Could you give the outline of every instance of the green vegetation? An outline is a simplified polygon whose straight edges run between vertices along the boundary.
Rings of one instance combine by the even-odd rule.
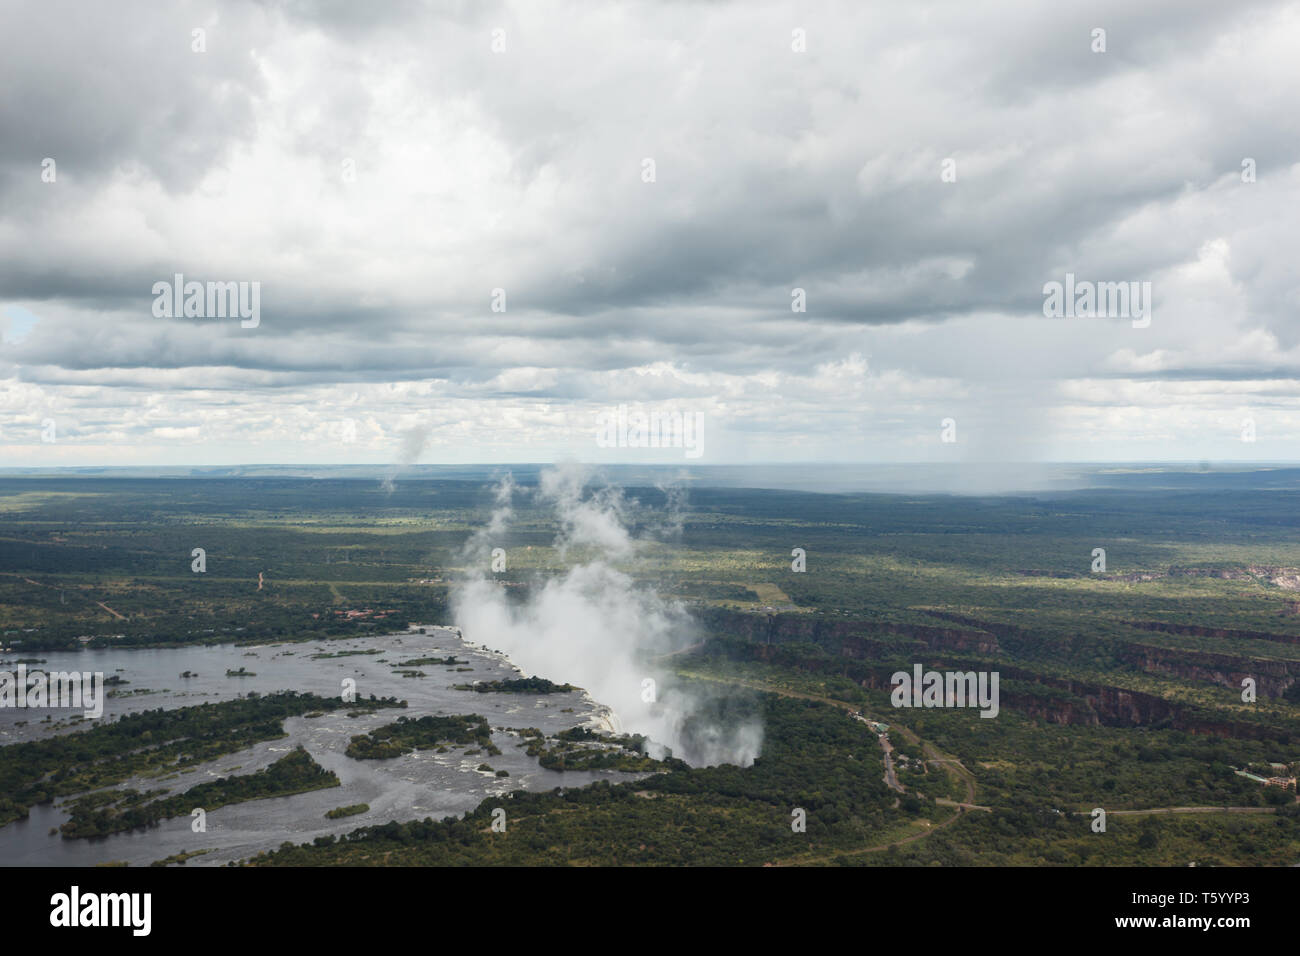
[[[520,747],[555,769],[622,769],[647,774],[638,781],[491,801],[466,820],[374,829],[325,847],[284,852],[324,862],[639,862],[1092,865],[1296,863],[1294,793],[1233,772],[1245,769],[1265,779],[1300,760],[1300,471],[1274,468],[1249,477],[1159,472],[1100,476],[1094,489],[1010,498],[785,492],[691,487],[679,537],[645,540],[637,562],[621,568],[639,582],[689,604],[699,625],[690,649],[646,666],[688,681],[769,691],[763,752],[754,768],[688,769],[612,740],[526,732]],[[480,481],[399,481],[390,494],[371,481],[219,478],[150,480],[79,477],[53,480],[0,479],[0,637],[18,654],[100,647],[353,638],[448,619],[447,585],[463,568],[463,544],[493,504]],[[139,724],[110,746],[103,727],[63,734],[76,743],[39,742],[29,769],[0,749],[0,822],[23,816],[34,802],[110,786],[135,773],[182,774],[197,762],[279,732],[279,720],[230,732],[230,736],[143,736]],[[889,675],[916,663],[937,670],[997,671],[1001,676],[1000,716],[986,721],[970,710],[896,710],[889,704]],[[582,554],[558,555],[550,515],[521,498],[506,539],[512,569],[499,576],[511,601],[523,600]],[[484,721],[481,735],[464,726],[364,735],[351,751],[379,759],[427,746],[494,752]],[[883,788],[880,741],[845,710],[888,723],[902,794]],[[652,526],[665,493],[647,487],[628,489],[628,517],[637,530]],[[805,803],[777,808],[796,788],[777,779],[799,764],[801,794],[825,797],[844,817],[829,823]],[[539,694],[577,688],[533,679],[458,685],[464,689]],[[861,804],[841,799],[839,774],[869,766]],[[424,667],[470,668],[454,655],[390,664],[416,678]],[[853,747],[804,738],[842,723],[855,735]],[[1092,834],[1084,817],[1096,806],[1112,812],[1107,835]],[[511,814],[508,834],[492,834],[486,812],[498,805]],[[208,573],[192,574],[188,555],[197,540],[208,550]],[[1235,810],[1139,817],[1129,812],[1180,807]],[[808,834],[790,833],[792,807],[809,809]],[[790,551],[807,549],[808,573],[791,571]],[[1107,572],[1089,570],[1095,547],[1107,549]],[[1247,675],[1257,682],[1257,700],[1242,700]],[[991,807],[960,812],[936,800]]]
[[[329,819],[337,819],[362,814],[368,812],[370,808],[368,804],[364,803],[337,807],[326,812],[325,816]]]
[[[65,838],[98,837],[118,832],[157,825],[160,820],[188,814],[198,806],[210,812],[226,805],[271,797],[284,796],[341,785],[338,777],[320,766],[301,746],[267,767],[252,774],[223,778],[198,785],[180,794],[145,802],[158,792],[142,793],[132,790],[97,791],[70,803],[70,820],[59,828]]]
[[[662,762],[645,755],[646,739],[643,735],[604,736],[586,728],[580,727],[562,731],[549,743],[540,730],[532,728],[524,732],[528,756],[537,757],[541,766],[554,771],[599,770],[609,769],[630,772],[646,772],[660,770],[673,766],[684,768],[686,764],[673,760]]]
[[[470,690],[481,693],[496,692],[534,695],[544,695],[571,692],[578,689],[569,684],[557,684],[545,679],[533,676],[528,678],[486,681],[469,684],[453,685],[457,690]]]
[[[204,855],[213,851],[210,849],[202,849],[193,851],[183,852],[169,856],[161,860],[155,861],[149,865],[156,867],[164,867],[173,864],[178,864],[182,865],[186,863],[188,859]]]
[[[123,716],[111,724],[98,724],[88,731],[51,736],[43,740],[0,746],[0,824],[26,817],[30,806],[108,786],[138,775],[161,776],[241,750],[258,742],[284,737],[283,719],[316,710],[333,710],[341,706],[340,699],[290,692],[167,710],[158,709]],[[379,708],[406,706],[402,701],[370,698],[349,705],[369,712]]]
[[[365,735],[353,735],[345,754],[355,759],[390,759],[415,750],[433,749],[446,744],[467,744],[476,743],[482,746],[490,746],[490,728],[485,718],[476,714],[458,716],[426,716],[416,719],[401,718],[396,722],[383,726]]]
[[[385,824],[256,857],[257,865],[371,865],[676,864],[733,865],[796,860],[814,851],[857,850],[949,817],[952,813],[925,803],[912,812],[892,807],[894,794],[884,786],[881,752],[872,733],[837,709],[819,703],[770,697],[755,702],[717,704],[715,717],[738,719],[761,707],[767,730],[765,754],[751,767],[678,768],[634,782],[534,793],[522,791],[488,799],[463,819]],[[505,808],[508,824],[505,834],[491,831],[492,809]],[[807,811],[807,833],[794,833],[790,823],[795,807]]]
[[[1290,865],[1300,853],[1300,814],[1294,804],[1283,812],[1266,814],[1219,813],[1171,814],[1143,816],[1109,816],[1105,833],[1092,832],[1090,815],[1058,815],[1024,807],[966,813],[959,824],[889,853],[851,857],[841,862],[863,865],[1022,866],[1188,866]]]

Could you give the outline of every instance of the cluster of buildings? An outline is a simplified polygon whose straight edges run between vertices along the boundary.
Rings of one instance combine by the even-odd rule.
[[[1234,770],[1236,774],[1266,786],[1275,786],[1285,789],[1297,790],[1297,777],[1293,775],[1288,775],[1289,769],[1287,764],[1272,762],[1269,765],[1272,775],[1267,777],[1244,770]]]
[[[332,611],[333,616],[342,617],[348,620],[371,619],[379,620],[398,612],[393,609],[378,611],[368,608],[362,609],[336,610]],[[317,619],[320,617],[319,613],[314,613],[310,616]]]
[[[879,736],[883,736],[889,731],[889,725],[881,722],[871,720],[867,718],[860,712],[854,711],[850,715],[853,719],[866,724]]]
[[[81,635],[76,638],[83,646],[93,640],[100,639],[119,640],[124,638],[125,634],[115,634],[111,635]]]

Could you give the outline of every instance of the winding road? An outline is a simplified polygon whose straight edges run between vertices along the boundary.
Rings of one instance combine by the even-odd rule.
[[[928,763],[937,765],[963,782],[967,797],[961,802],[936,797],[935,804],[954,809],[955,813],[942,822],[910,836],[882,844],[858,849],[842,850],[808,859],[790,860],[769,865],[778,866],[813,864],[840,857],[885,851],[893,847],[900,847],[931,835],[953,824],[965,813],[971,811],[991,812],[996,808],[975,803],[975,776],[955,757],[945,756],[932,745],[924,742],[910,729],[900,724],[890,724],[890,732],[898,732],[909,744],[920,745]],[[780,696],[813,700],[837,707],[852,715],[860,713],[853,704],[820,695],[794,691],[744,679],[716,677],[695,672],[679,671],[683,676],[720,683],[737,685]],[[1274,814],[1278,807],[1224,807],[1171,807],[1107,811],[1110,816],[1140,816],[1158,814],[1245,813],[1250,814]],[[899,794],[907,792],[896,776],[891,755],[893,749],[885,735],[879,735],[885,762],[885,783]]]

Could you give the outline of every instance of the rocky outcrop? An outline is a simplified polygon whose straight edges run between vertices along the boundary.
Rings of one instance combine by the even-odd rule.
[[[1263,566],[1252,566],[1248,569],[1251,574],[1263,579],[1272,585],[1285,590],[1300,590],[1300,569],[1294,568]]]
[[[1241,580],[1253,578],[1251,571],[1242,569],[1203,567],[1189,568],[1177,566],[1171,566],[1168,571],[1168,575],[1172,577],[1189,577],[1210,578],[1226,580]]]

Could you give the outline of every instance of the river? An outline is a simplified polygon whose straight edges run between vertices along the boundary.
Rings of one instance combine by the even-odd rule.
[[[50,831],[68,819],[59,803],[32,808],[29,818],[0,828],[0,866],[92,865],[113,861],[142,866],[178,853],[210,850],[185,865],[220,865],[292,842],[308,842],[320,835],[345,833],[364,825],[461,815],[486,798],[516,789],[547,791],[557,787],[581,787],[599,779],[630,780],[642,776],[615,771],[563,772],[545,770],[519,746],[520,738],[499,728],[537,727],[549,735],[583,724],[608,729],[617,718],[581,691],[537,696],[453,690],[451,684],[519,677],[520,672],[504,656],[462,641],[455,629],[430,626],[391,634],[353,639],[252,646],[224,645],[174,648],[34,653],[45,661],[28,669],[98,671],[127,680],[104,705],[104,720],[130,712],[227,700],[255,691],[265,695],[289,689],[337,698],[344,678],[355,679],[357,696],[393,696],[409,701],[408,708],[348,718],[346,706],[317,718],[293,717],[284,721],[288,738],[264,742],[198,766],[179,781],[135,778],[119,785],[142,790],[193,785],[222,776],[255,772],[301,744],[319,764],[339,775],[341,787],[232,805],[206,813],[206,832],[193,833],[189,816],[167,819],[155,827],[93,839],[66,839]],[[350,739],[406,715],[482,713],[494,729],[492,738],[502,755],[463,756],[463,747],[441,754],[424,750],[388,760],[355,760],[343,754]],[[67,716],[78,711],[42,711],[1,708],[0,745],[86,728],[97,721],[74,722]],[[471,670],[421,665],[426,677],[401,677],[392,667],[403,659],[454,655]],[[369,803],[366,813],[333,821],[323,816],[332,807]],[[314,654],[380,650],[380,654],[322,658]],[[483,762],[510,775],[504,779],[476,768]],[[225,672],[242,668],[257,676],[227,677]],[[564,675],[539,675],[561,682]]]

